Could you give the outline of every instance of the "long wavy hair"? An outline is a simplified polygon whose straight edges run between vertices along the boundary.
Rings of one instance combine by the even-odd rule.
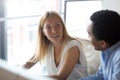
[[[44,24],[46,20],[49,16],[55,16],[59,18],[57,19],[60,19],[61,24],[62,22],[63,29],[63,33],[62,44],[61,42],[62,46],[62,51],[64,47],[66,42],[73,39],[76,39],[70,36],[69,35],[67,31],[64,23],[61,17],[57,12],[53,11],[47,11],[41,18],[39,23],[38,32],[37,42],[35,55],[34,60],[39,60],[41,63],[42,59],[43,61],[47,53],[48,54],[49,53],[48,50],[50,43],[51,43],[49,39],[43,34],[43,30]]]

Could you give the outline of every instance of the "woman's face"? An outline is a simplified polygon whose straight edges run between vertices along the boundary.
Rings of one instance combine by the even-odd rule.
[[[45,21],[43,29],[43,34],[53,43],[58,43],[62,41],[63,33],[63,27],[61,22],[59,18],[55,16],[49,16]]]

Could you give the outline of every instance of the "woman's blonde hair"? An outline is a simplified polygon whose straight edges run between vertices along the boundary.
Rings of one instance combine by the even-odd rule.
[[[44,35],[42,29],[43,31],[44,24],[46,20],[49,16],[56,16],[59,20],[60,18],[60,23],[61,21],[63,27],[63,31],[62,46],[62,51],[64,47],[66,42],[69,40],[73,39],[75,38],[70,37],[67,32],[65,25],[61,17],[57,12],[53,11],[47,11],[41,18],[40,22],[39,23],[38,34],[37,43],[35,57],[35,58],[33,59],[38,60],[41,62],[42,59],[43,61],[45,56],[48,52],[49,44],[51,43],[49,39]]]

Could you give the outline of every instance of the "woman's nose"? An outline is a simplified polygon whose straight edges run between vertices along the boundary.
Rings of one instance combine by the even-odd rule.
[[[52,28],[52,32],[55,33],[56,33],[56,28]]]

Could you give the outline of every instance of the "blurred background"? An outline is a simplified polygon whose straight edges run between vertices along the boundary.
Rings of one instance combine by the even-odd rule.
[[[57,11],[60,14],[64,21],[66,25],[68,31],[70,35],[86,39],[88,39],[88,37],[86,29],[89,23],[89,18],[92,13],[98,10],[103,9],[112,9],[117,11],[120,12],[119,6],[120,2],[119,0],[0,0],[0,58],[7,61],[7,63],[14,66],[18,66],[21,65],[33,55],[35,50],[36,44],[37,30],[39,22],[41,15],[42,14],[46,11],[51,10]],[[36,66],[39,68],[40,70],[40,66]]]

